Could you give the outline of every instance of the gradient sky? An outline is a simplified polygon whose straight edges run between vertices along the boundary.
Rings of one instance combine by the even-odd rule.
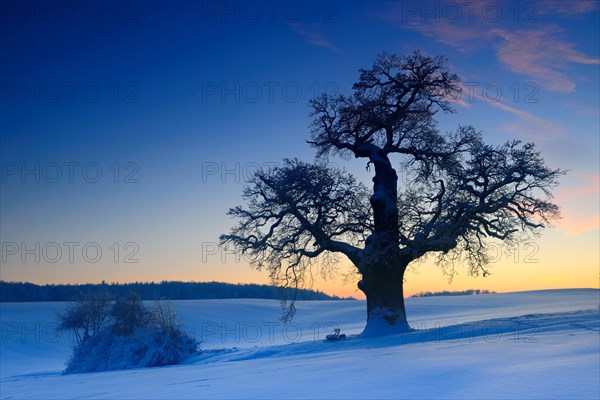
[[[449,131],[464,123],[482,130],[487,141],[497,144],[512,138],[536,142],[550,166],[570,170],[555,193],[564,218],[540,238],[534,238],[516,251],[500,251],[489,278],[470,278],[462,268],[452,284],[432,263],[415,266],[407,276],[406,292],[477,288],[502,291],[570,287],[598,287],[599,278],[600,92],[599,5],[598,1],[354,2],[322,1],[233,1],[1,2],[0,119],[2,174],[0,202],[2,254],[1,279],[36,283],[185,280],[267,283],[267,275],[215,247],[218,236],[234,223],[224,213],[239,202],[244,179],[259,165],[280,162],[284,156],[311,160],[315,152],[307,145],[310,98],[323,91],[338,91],[348,95],[361,67],[368,67],[381,50],[402,54],[418,49],[429,55],[447,55],[451,69],[461,77],[466,89],[453,114],[440,116],[440,129]],[[362,296],[353,282],[316,280],[313,287],[340,295]],[[364,161],[331,159],[368,181]]]

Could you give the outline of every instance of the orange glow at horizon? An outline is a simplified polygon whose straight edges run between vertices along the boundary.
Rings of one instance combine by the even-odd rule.
[[[478,289],[505,292],[548,289],[575,288],[600,288],[599,279],[600,251],[597,245],[600,231],[597,229],[573,236],[567,235],[563,229],[550,229],[540,238],[532,239],[533,246],[523,242],[513,253],[500,255],[490,266],[490,277],[471,277],[467,275],[466,268],[457,267],[457,274],[451,282],[431,260],[409,267],[405,277],[404,291],[405,297],[424,291],[459,291],[471,289]],[[127,269],[116,273],[107,274],[97,269],[80,269],[77,274],[49,274],[42,277],[40,270],[34,271],[36,279],[15,279],[39,284],[76,283],[120,282],[151,281],[218,281],[232,283],[246,283],[269,284],[268,274],[266,270],[258,271],[250,267],[245,261],[236,262],[165,269],[157,261],[154,266],[134,264]],[[345,282],[341,275],[351,269],[348,261],[340,266],[340,276],[336,279],[323,280],[316,272],[314,281],[306,287],[332,295],[365,299],[364,295],[356,286],[356,279]],[[15,280],[3,273],[2,280]],[[595,254],[588,250],[595,249]]]

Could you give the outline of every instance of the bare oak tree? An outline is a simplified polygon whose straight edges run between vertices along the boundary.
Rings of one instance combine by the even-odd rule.
[[[533,144],[511,141],[501,145],[485,145],[480,132],[469,126],[460,126],[455,132],[444,134],[438,130],[435,116],[438,111],[452,112],[451,104],[460,94],[459,78],[446,70],[444,57],[431,57],[415,52],[405,57],[387,54],[378,55],[371,69],[361,69],[359,81],[353,85],[354,96],[324,94],[311,101],[313,122],[309,143],[317,149],[318,160],[313,164],[287,159],[280,167],[256,172],[242,193],[246,205],[233,208],[228,212],[239,221],[229,234],[220,236],[222,244],[232,243],[250,257],[255,267],[268,269],[274,282],[290,287],[298,287],[315,261],[325,268],[336,261],[339,254],[352,262],[361,278],[357,285],[367,297],[367,324],[363,335],[377,335],[409,330],[404,303],[403,289],[404,275],[408,265],[432,253],[445,271],[453,271],[454,265],[466,261],[470,275],[487,274],[489,240],[498,240],[509,244],[540,233],[541,229],[559,216],[559,209],[552,201],[551,189],[556,186],[563,171],[548,167]],[[345,171],[327,166],[325,162],[330,155],[366,159],[368,170],[374,172],[371,192]],[[403,188],[398,187],[397,167],[403,168]]]

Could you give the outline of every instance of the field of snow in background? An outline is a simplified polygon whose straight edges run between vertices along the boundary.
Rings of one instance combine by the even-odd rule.
[[[311,301],[298,303],[296,318],[286,326],[277,319],[280,312],[279,302],[270,300],[194,300],[173,302],[186,330],[201,340],[202,353],[179,366],[63,376],[61,372],[71,352],[72,337],[56,332],[56,312],[64,308],[65,303],[1,303],[0,397],[4,399],[23,398],[285,398],[495,398],[600,399],[600,290],[574,289],[466,296],[431,297],[407,299],[407,310],[410,324],[419,331],[382,338],[365,339],[351,336],[349,340],[332,343],[323,340],[336,326],[348,335],[359,334],[364,326],[366,311],[365,301]]]

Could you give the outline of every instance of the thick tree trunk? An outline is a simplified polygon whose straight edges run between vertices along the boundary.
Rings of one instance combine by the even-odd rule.
[[[403,276],[406,268],[405,264],[393,267],[389,266],[368,268],[364,270],[363,277],[357,286],[365,293],[367,300],[367,323],[361,336],[378,336],[392,334],[404,333],[410,331],[406,315],[403,292]]]
[[[399,236],[397,194],[397,174],[387,156],[381,149],[370,155],[370,161],[375,165],[375,175],[373,179],[373,194],[370,200],[373,209],[374,223],[374,229],[370,237],[366,240],[363,259],[365,264],[359,268],[363,277],[358,286],[365,294],[367,298],[367,323],[362,336],[375,336],[405,332],[410,329],[406,317],[403,294],[403,277],[408,261],[399,259]]]
[[[375,232],[379,236],[385,236],[385,245],[390,245],[397,249],[399,238],[398,215],[397,200],[397,174],[386,155],[380,151],[376,157],[372,157],[371,160],[375,167],[375,175],[373,178],[373,194],[370,199],[373,210]]]

